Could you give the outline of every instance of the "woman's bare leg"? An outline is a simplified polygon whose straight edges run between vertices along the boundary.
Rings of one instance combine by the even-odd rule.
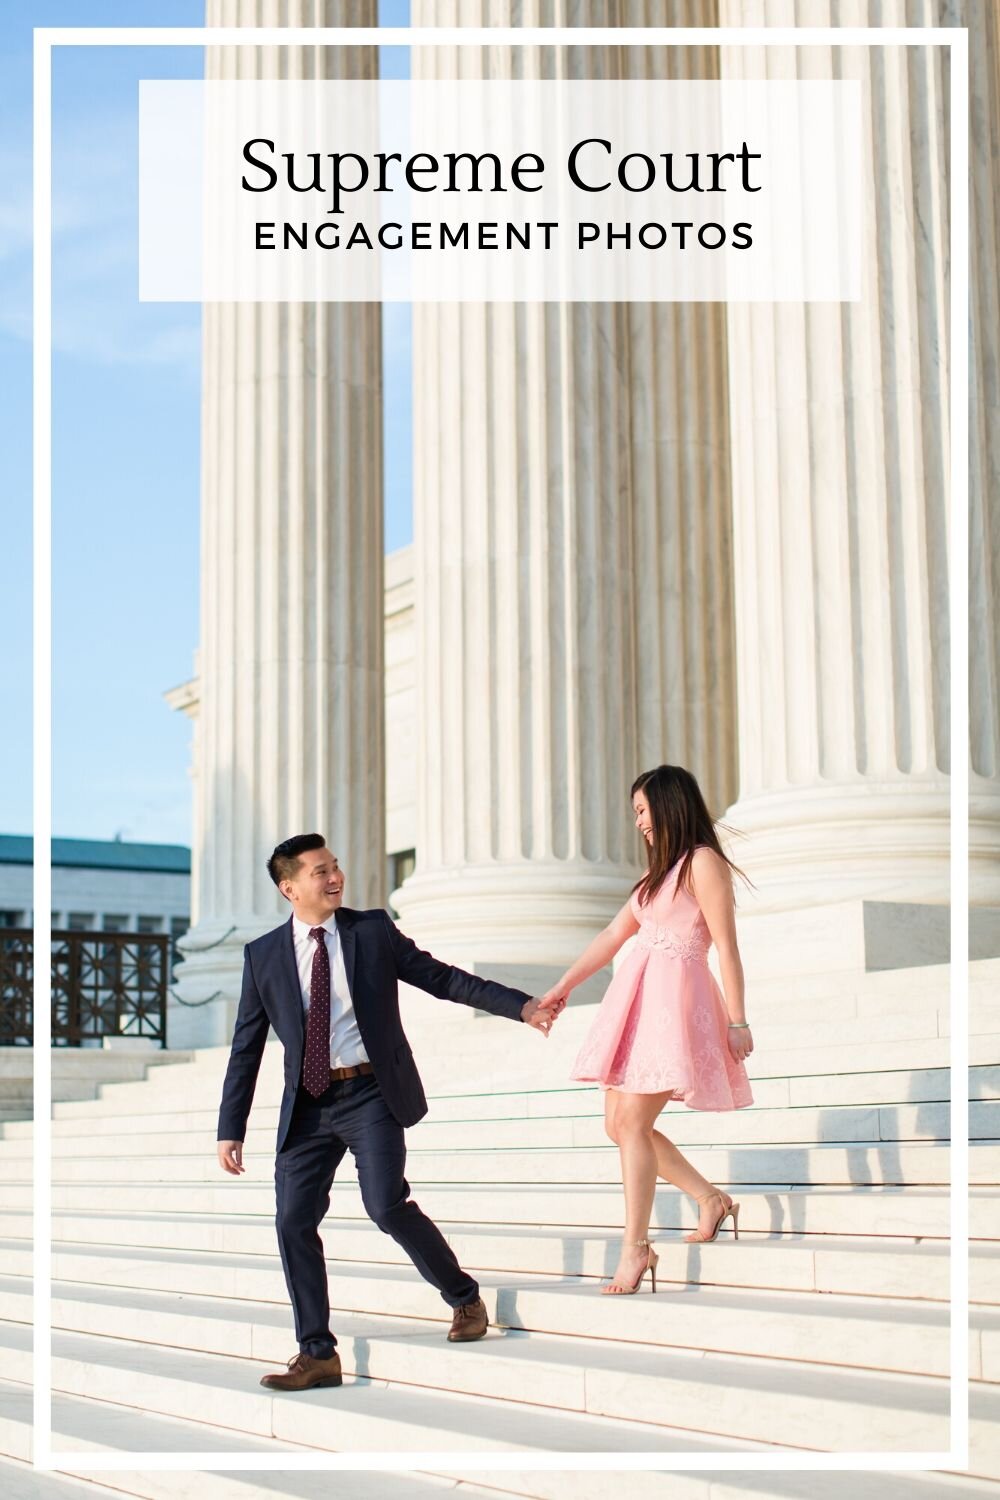
[[[718,1199],[707,1197],[715,1191],[713,1184],[692,1165],[673,1142],[658,1130],[652,1128],[650,1135],[656,1163],[656,1175],[696,1200],[705,1199],[699,1205],[699,1228],[709,1234],[722,1209],[730,1200],[728,1194],[718,1193]],[[630,1097],[641,1099],[663,1099],[654,1118],[662,1111],[663,1104],[673,1097],[672,1091],[659,1096],[644,1095],[628,1096],[610,1088],[605,1095],[605,1122],[608,1135],[620,1145],[618,1126],[618,1101]]]
[[[683,1155],[673,1142],[655,1130],[653,1136],[656,1153],[658,1174],[674,1184],[697,1201],[699,1238],[706,1238],[711,1234],[720,1215],[733,1200],[728,1194],[718,1189],[700,1173]]]
[[[712,1185],[688,1160],[673,1142],[659,1131],[655,1129],[651,1135],[657,1163],[657,1175],[696,1199],[712,1190]]]
[[[613,1279],[606,1291],[613,1295],[634,1284],[647,1259],[647,1249],[638,1242],[647,1240],[656,1184],[657,1160],[652,1138],[654,1123],[668,1095],[661,1094],[638,1094],[615,1091],[616,1099],[606,1106],[606,1125],[619,1145],[626,1212],[622,1252]]]

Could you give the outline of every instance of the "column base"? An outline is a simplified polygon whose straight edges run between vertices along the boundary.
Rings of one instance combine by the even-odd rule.
[[[276,925],[273,917],[247,917],[200,923],[188,932],[178,946],[184,958],[168,996],[167,1037],[169,1047],[186,1049],[226,1045],[231,1042],[242,982],[244,945]]]
[[[942,904],[950,899],[950,789],[946,777],[925,782],[905,780],[792,788],[742,799],[729,808],[721,820],[743,836],[727,840],[727,852],[755,884],[754,892],[737,886],[740,905],[759,911],[788,911],[856,898]],[[976,902],[1000,905],[1000,801],[993,799],[985,815],[980,839],[973,838]]]
[[[482,972],[483,964],[513,965],[562,970],[572,962],[621,908],[640,873],[636,868],[542,860],[505,864],[473,865],[424,873],[418,869],[391,898],[403,930],[420,945],[444,960]]]
[[[737,912],[737,932],[741,957],[748,984],[766,980],[768,989],[793,990],[808,980],[811,993],[826,979],[834,990],[858,976],[943,965],[950,962],[950,906],[946,904],[850,899],[788,912],[757,911],[742,905]],[[974,961],[1000,957],[1000,905],[971,908],[969,926],[970,959]],[[718,967],[713,948],[713,967]]]

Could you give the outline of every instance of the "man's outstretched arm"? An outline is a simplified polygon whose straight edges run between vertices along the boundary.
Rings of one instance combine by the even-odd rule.
[[[245,948],[242,986],[230,1056],[223,1086],[217,1134],[218,1154],[224,1169],[236,1175],[242,1170],[242,1145],[270,1023],[255,983],[248,948]]]
[[[447,965],[420,948],[385,916],[386,926],[393,949],[398,978],[435,996],[471,1006],[508,1019],[524,1021],[547,1033],[557,1013],[551,1010],[539,1013],[539,1003],[525,992],[469,973],[455,966]]]

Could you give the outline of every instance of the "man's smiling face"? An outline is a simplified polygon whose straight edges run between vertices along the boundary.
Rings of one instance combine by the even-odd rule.
[[[291,901],[297,916],[316,925],[323,923],[341,906],[344,884],[344,874],[336,857],[326,847],[307,851],[301,855],[294,875],[282,881],[279,887],[284,895]]]

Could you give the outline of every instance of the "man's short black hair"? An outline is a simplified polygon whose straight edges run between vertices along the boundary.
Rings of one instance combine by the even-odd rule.
[[[323,835],[316,833],[309,833],[294,836],[276,845],[267,863],[268,872],[276,887],[285,879],[293,878],[298,869],[302,854],[325,847],[326,841]]]

